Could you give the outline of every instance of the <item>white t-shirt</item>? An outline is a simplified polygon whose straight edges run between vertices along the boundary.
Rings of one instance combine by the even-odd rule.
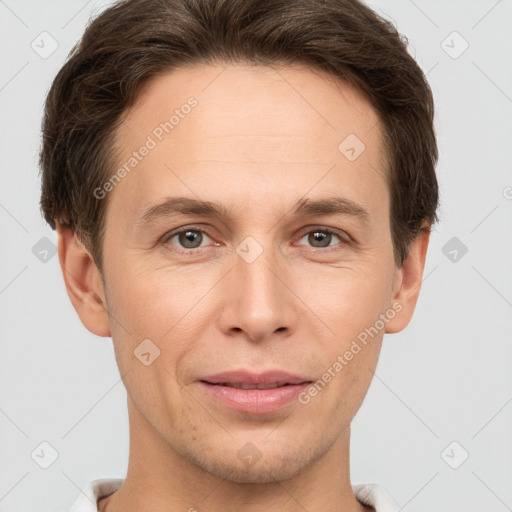
[[[123,481],[122,479],[109,479],[97,479],[89,482],[71,508],[69,512],[98,512],[97,503],[99,499],[112,493],[119,488]],[[365,505],[373,507],[376,512],[406,512],[400,508],[384,486],[374,483],[367,484],[357,484],[352,486],[356,499]]]

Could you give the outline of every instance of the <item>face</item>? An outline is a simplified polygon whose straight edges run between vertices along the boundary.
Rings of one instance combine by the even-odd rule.
[[[120,168],[130,169],[108,188],[108,204],[104,245],[104,292],[117,361],[133,410],[177,453],[208,472],[240,482],[267,482],[291,477],[328,452],[355,415],[367,391],[378,357],[383,335],[398,312],[393,301],[401,274],[394,264],[389,218],[390,198],[385,176],[382,131],[376,112],[357,90],[304,68],[211,65],[177,70],[155,79],[145,87],[117,133]],[[247,372],[258,378],[265,372],[282,371],[307,384],[279,387],[272,390],[246,390],[210,383],[218,373]],[[237,374],[216,379],[234,384]],[[256,464],[244,464],[244,454],[252,455]],[[293,380],[289,375],[270,379]]]

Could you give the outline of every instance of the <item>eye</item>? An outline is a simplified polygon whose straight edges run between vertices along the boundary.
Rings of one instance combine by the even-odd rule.
[[[300,240],[307,239],[307,241],[312,247],[317,248],[323,248],[332,247],[338,244],[337,243],[331,244],[332,241],[336,239],[343,244],[347,244],[349,242],[343,239],[339,233],[335,230],[328,228],[319,228],[312,230],[308,231],[305,235],[302,236]]]
[[[163,243],[173,245],[180,249],[200,249],[202,242],[206,239],[211,239],[204,231],[190,227],[186,227],[169,234],[164,238]],[[173,240],[177,240],[174,243]]]
[[[203,230],[193,226],[189,226],[174,231],[165,236],[162,242],[164,245],[171,246],[179,252],[189,253],[208,248],[202,243],[213,239]],[[308,244],[312,247],[318,249],[323,249],[334,248],[338,245],[345,245],[350,242],[342,236],[342,232],[329,228],[317,228],[308,231],[303,234],[299,241],[306,239]],[[219,245],[216,241],[214,245]]]

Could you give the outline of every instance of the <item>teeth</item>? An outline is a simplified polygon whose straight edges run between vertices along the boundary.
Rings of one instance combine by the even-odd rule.
[[[240,389],[262,389],[260,390],[267,389],[272,389],[278,387],[280,387],[289,384],[268,383],[270,384],[260,384],[254,385],[256,384],[238,383],[224,383],[226,384],[222,384],[222,385]]]

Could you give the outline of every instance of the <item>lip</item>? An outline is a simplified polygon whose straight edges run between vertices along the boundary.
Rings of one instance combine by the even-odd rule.
[[[268,384],[277,383],[282,385],[287,384],[300,384],[306,382],[311,382],[311,380],[307,377],[296,375],[280,370],[271,370],[260,373],[258,373],[240,369],[241,370],[228,371],[208,376],[203,377],[199,380],[214,384],[228,383],[241,384],[250,384],[254,385],[261,384]]]
[[[254,414],[263,414],[277,411],[296,399],[298,395],[302,392],[313,382],[309,379],[282,371],[269,371],[262,373],[255,373],[244,370],[236,370],[203,377],[199,380],[199,384],[205,393],[211,397],[234,410]],[[230,384],[241,385],[269,385],[277,382],[278,387],[267,389],[246,389],[231,387]]]

